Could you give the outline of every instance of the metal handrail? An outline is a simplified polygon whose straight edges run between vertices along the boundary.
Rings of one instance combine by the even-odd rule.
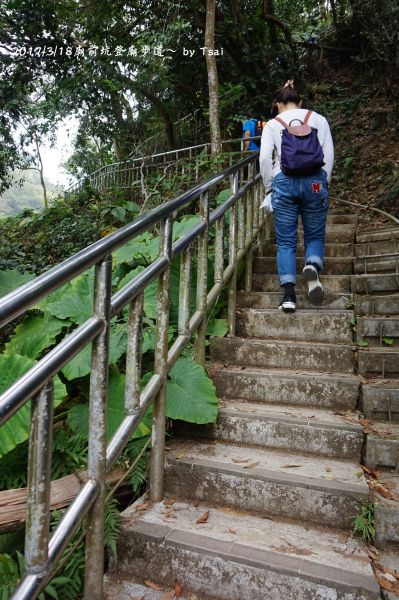
[[[153,408],[152,446],[150,476],[150,496],[152,501],[160,501],[163,497],[166,383],[168,372],[195,334],[195,359],[202,365],[205,359],[206,313],[216,302],[224,286],[228,288],[228,335],[235,334],[236,274],[238,262],[245,258],[245,287],[250,290],[252,275],[252,247],[261,237],[270,219],[260,207],[264,189],[258,169],[258,153],[253,153],[174,199],[145,214],[116,232],[98,241],[0,300],[0,324],[4,325],[21,315],[53,291],[95,265],[95,290],[92,316],[60,342],[0,396],[0,426],[31,400],[31,426],[29,446],[25,559],[26,571],[13,595],[12,600],[32,600],[38,597],[56,570],[63,553],[82,521],[86,519],[86,548],[85,599],[96,600],[102,598],[104,540],[103,535],[104,492],[107,475],[151,404]],[[90,377],[88,466],[88,479],[50,536],[49,519],[51,472],[51,442],[53,411],[53,378],[63,366],[89,343],[92,343],[92,365]],[[107,447],[106,427],[109,326],[111,318],[125,307],[129,306],[126,364],[125,417]],[[158,224],[161,231],[159,257],[115,294],[111,296],[112,252],[144,231],[151,229]],[[157,326],[153,375],[144,388],[140,391],[143,306],[144,289],[154,280],[158,280]],[[170,348],[168,340],[170,276],[171,260],[180,256],[180,282],[178,316],[178,335]],[[173,224],[178,211],[187,206],[195,207],[199,201],[200,222],[172,244]],[[211,196],[216,185],[228,180],[231,194],[224,203],[211,210]],[[193,268],[192,257],[194,244],[198,245],[197,264],[197,290],[195,311],[190,315],[190,293]],[[208,269],[209,245],[214,244],[214,284],[208,291]],[[229,225],[224,224],[227,211],[230,215]],[[228,228],[228,240],[224,238],[224,228]],[[210,229],[214,229],[214,238],[208,236]]]
[[[152,167],[159,167],[167,164],[167,158],[175,156],[175,160],[179,160],[178,155],[189,154],[185,158],[191,159],[197,157],[200,151],[206,149],[210,149],[212,143],[208,142],[207,143],[199,144],[136,158],[130,158],[124,161],[118,161],[104,165],[90,174],[80,179],[64,191],[64,195],[70,194],[81,188],[87,181],[92,181],[99,177],[109,174],[113,175],[127,169],[131,171],[139,171],[141,166]],[[222,146],[240,142],[241,144],[240,148],[241,152],[245,152],[244,147],[244,142],[252,140],[256,141],[260,139],[260,135],[248,138],[235,138],[222,141]],[[156,163],[156,159],[164,159]],[[131,178],[127,183],[131,186]]]

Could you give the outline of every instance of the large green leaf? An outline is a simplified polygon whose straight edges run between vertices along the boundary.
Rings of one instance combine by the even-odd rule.
[[[134,260],[143,259],[148,262],[154,259],[158,254],[152,255],[149,245],[153,239],[153,235],[148,232],[145,232],[117,250],[113,254],[113,264],[117,265],[121,263],[130,263]],[[159,241],[158,246],[159,248]]]
[[[118,250],[113,255],[113,260],[115,265],[122,263],[130,263],[134,260],[144,259],[147,263],[156,259],[159,255],[159,237],[146,232],[138,236],[133,240]],[[187,215],[179,221],[174,223],[173,230],[173,241],[175,241],[196,225],[200,221],[200,217],[196,215]]]
[[[218,194],[216,198],[216,205],[218,206],[222,204],[228,200],[231,196],[232,192],[230,188],[222,190],[218,193]],[[224,216],[225,216],[225,223],[228,224],[230,223],[230,211],[231,213],[230,209]]]
[[[172,238],[173,242],[177,240],[199,223],[201,219],[199,215],[187,215],[180,220],[175,222],[173,226],[173,233]],[[153,260],[159,256],[159,237],[155,237],[147,244],[147,250],[150,256]]]
[[[51,314],[60,319],[69,319],[77,324],[81,324],[92,316],[93,308],[94,282],[93,273],[91,272],[80,276],[73,282],[68,285],[63,294],[54,301],[46,304],[46,308]]]
[[[13,270],[0,271],[0,297],[4,296],[14,290],[31,280],[36,276],[30,273],[22,273],[15,269],[11,269]]]
[[[29,438],[30,412],[30,402],[28,402],[12,417],[0,428],[0,457],[12,450],[18,444]],[[25,356],[14,354],[12,355],[0,354],[0,394],[6,390],[18,379],[35,364],[35,361]],[[61,382],[58,377],[54,377],[54,406],[59,405],[66,396],[65,386]]]
[[[218,401],[214,384],[207,374],[203,367],[191,359],[186,357],[180,357],[169,373],[170,379],[167,384],[167,416],[173,419],[177,419],[200,424],[215,422],[217,417],[218,409]]]
[[[207,326],[206,335],[213,337],[223,337],[227,334],[228,328],[228,324],[226,319],[212,319]]]
[[[57,337],[64,327],[68,326],[70,322],[65,320],[61,320],[52,316],[48,313],[42,314],[34,314],[30,313],[23,320],[16,328],[15,333],[10,340],[5,346],[5,354],[19,354],[34,359],[38,358],[43,351],[51,346],[55,343]]]
[[[68,380],[72,380],[77,378],[86,376],[91,371],[91,344],[89,344],[70,361],[65,366],[62,370],[63,373]],[[126,352],[127,336],[127,325],[125,324],[112,325],[110,331],[110,340],[109,363],[111,365],[116,364],[121,357]]]
[[[108,403],[107,438],[110,440],[125,417],[124,403],[125,375],[121,374],[115,367],[110,369]],[[71,408],[68,414],[68,424],[74,432],[87,436],[88,430],[89,408],[87,404],[80,404]],[[132,436],[132,438],[138,438],[148,435],[151,431],[151,419],[152,421],[151,411],[147,411],[145,416]]]
[[[170,307],[171,321],[176,323],[178,314],[179,289],[180,275],[179,259],[175,259],[172,263],[171,267],[170,290]],[[157,298],[158,283],[156,279],[144,289],[144,312],[147,317],[156,320]],[[144,267],[139,266],[126,274],[119,284],[118,289],[122,288],[141,272],[144,270]],[[192,298],[196,297],[192,291]],[[192,290],[194,289],[192,284]]]

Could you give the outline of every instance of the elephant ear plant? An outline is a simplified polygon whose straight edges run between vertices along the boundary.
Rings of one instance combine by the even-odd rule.
[[[51,349],[91,316],[94,292],[94,273],[93,268],[57,290],[41,301],[6,332],[6,337],[1,340],[0,367],[0,393],[7,389]],[[87,463],[89,378],[91,365],[91,349],[89,344],[69,362],[54,379],[54,405],[55,409],[52,460],[52,475],[55,479],[85,468]],[[215,422],[218,410],[218,402],[214,385],[204,368],[192,359],[190,344],[168,374],[166,414],[168,418],[200,424]],[[26,473],[30,419],[30,406],[29,402],[0,429],[0,489],[11,489],[26,486]],[[108,440],[112,437],[124,418],[125,364],[128,313],[127,309],[111,321],[109,361]],[[115,252],[113,270],[113,292],[119,290],[158,256],[160,238],[154,233],[146,232]],[[148,473],[148,455],[152,418],[151,406],[117,462],[126,472],[125,483],[130,483],[134,498],[143,491]],[[64,600],[78,596],[82,587],[84,572],[84,526],[67,548],[57,576],[46,589],[43,597]],[[8,599],[23,570],[23,535],[16,540],[0,534],[0,600]],[[156,329],[157,282],[153,282],[145,289],[144,300],[142,357],[143,387],[152,374]],[[171,305],[168,343],[172,344],[177,332],[180,263],[175,259],[171,266]],[[116,552],[118,505],[110,490],[108,499],[105,542],[109,552]],[[33,278],[32,274],[9,270],[0,273],[0,297]],[[224,304],[221,300],[209,318],[207,336],[224,336],[227,331],[227,322],[218,315]],[[198,217],[187,215],[174,224],[175,241],[198,222]],[[191,311],[195,310],[196,289],[194,282],[191,287]],[[52,518],[52,526],[56,525],[62,513],[55,511]],[[194,271],[192,281],[197,281]]]

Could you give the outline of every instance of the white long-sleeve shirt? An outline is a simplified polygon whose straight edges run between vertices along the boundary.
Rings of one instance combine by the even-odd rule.
[[[266,191],[270,191],[272,180],[275,175],[281,171],[280,165],[281,147],[281,133],[284,128],[278,121],[272,119],[264,126],[261,140],[260,159],[260,170]],[[317,133],[324,155],[324,159],[325,165],[322,167],[327,171],[328,180],[330,183],[334,161],[334,148],[330,128],[327,119],[323,116],[313,111],[307,124],[317,129]],[[287,125],[294,119],[299,119],[303,122],[308,109],[294,108],[280,113],[279,116]],[[300,123],[294,122],[293,126]],[[274,149],[276,151],[273,158]]]

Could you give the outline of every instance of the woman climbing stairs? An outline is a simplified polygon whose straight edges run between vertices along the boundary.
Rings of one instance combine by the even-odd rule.
[[[352,521],[371,496],[361,465],[366,436],[359,420],[360,389],[363,378],[358,376],[355,313],[368,301],[359,295],[354,303],[352,293],[377,284],[359,273],[355,250],[357,215],[331,214],[328,218],[325,268],[323,278],[326,294],[323,306],[315,307],[308,303],[299,277],[296,314],[285,314],[277,309],[279,297],[274,246],[268,242],[253,263],[252,291],[237,293],[236,337],[214,338],[211,344],[211,373],[221,402],[217,424],[198,427],[176,422],[174,439],[168,442],[165,472],[165,501],[151,506],[141,500],[123,513],[118,558],[107,577],[107,599],[136,598],[159,600],[164,594],[142,586],[145,579],[173,587],[176,581],[183,589],[184,598],[229,600],[378,599],[380,592],[365,544],[352,535]],[[374,308],[387,306],[387,295],[375,296]],[[363,411],[373,412],[367,393],[362,395]],[[361,355],[358,367],[368,373]],[[399,376],[388,366],[385,375]],[[388,289],[391,275],[383,275]],[[394,402],[399,402],[397,388]]]

